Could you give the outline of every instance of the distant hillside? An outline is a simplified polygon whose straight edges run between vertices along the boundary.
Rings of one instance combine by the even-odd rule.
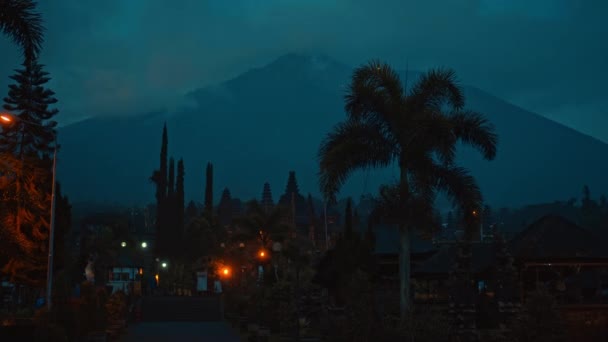
[[[168,122],[170,154],[185,160],[187,198],[202,200],[204,189],[204,168],[207,161],[214,162],[216,202],[224,187],[228,186],[233,195],[245,199],[261,196],[263,182],[270,182],[276,201],[284,191],[289,170],[295,170],[302,193],[318,193],[317,177],[318,165],[316,153],[321,140],[332,126],[344,118],[343,97],[352,69],[329,58],[290,54],[282,57],[264,67],[252,70],[219,85],[193,91],[189,96],[199,106],[173,114],[157,113],[121,118],[88,119],[62,128],[60,134],[62,146],[59,169],[65,191],[72,199],[139,204],[153,201],[153,188],[148,179],[154,169],[158,166],[161,131],[164,120]],[[489,203],[495,207],[547,202],[578,195],[583,184],[588,184],[596,193],[608,192],[608,145],[543,117],[512,105],[476,88],[466,86],[467,108],[484,113],[496,126],[500,139],[497,160],[490,162],[483,161],[478,154],[463,148],[459,156],[462,164],[470,169],[477,178]],[[390,180],[397,175],[395,167],[385,170],[359,173],[346,186],[342,194],[358,197],[363,193],[375,192],[380,184]],[[418,75],[410,72],[409,83]]]

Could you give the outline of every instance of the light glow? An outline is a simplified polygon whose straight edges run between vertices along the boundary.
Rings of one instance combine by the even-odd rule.
[[[11,117],[11,116],[5,114],[1,114],[3,115],[0,115],[0,120],[1,120],[8,123],[12,122],[14,120]]]

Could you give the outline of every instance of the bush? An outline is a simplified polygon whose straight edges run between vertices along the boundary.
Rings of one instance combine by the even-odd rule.
[[[450,337],[450,320],[446,312],[423,308],[409,314],[402,323],[398,317],[392,316],[386,316],[383,320],[380,327],[378,335],[373,337],[379,341],[387,341],[402,340],[422,342],[441,342],[448,341]]]
[[[127,311],[126,298],[126,294],[122,291],[118,291],[111,295],[105,304],[106,316],[108,321],[113,321],[122,320],[126,318]]]
[[[564,341],[566,334],[564,329],[564,325],[554,299],[551,295],[543,291],[540,291],[529,296],[523,310],[511,325],[512,329],[512,333],[511,340],[522,342],[551,342]]]

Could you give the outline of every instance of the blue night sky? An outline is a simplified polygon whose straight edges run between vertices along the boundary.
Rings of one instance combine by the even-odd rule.
[[[608,28],[603,21],[608,9],[608,1],[596,0],[252,0],[213,1],[205,0],[42,0],[39,5],[46,21],[47,35],[42,59],[54,79],[51,85],[60,100],[61,120],[63,124],[86,117],[105,115],[133,115],[164,107],[174,108],[183,104],[182,96],[192,89],[226,80],[247,70],[267,63],[288,52],[323,54],[354,66],[373,58],[380,58],[404,69],[408,60],[410,69],[423,70],[430,67],[447,66],[456,69],[463,83],[472,84],[519,106],[538,113],[608,142],[608,98],[606,92],[608,49],[605,44]],[[19,63],[19,55],[14,46],[2,36],[1,41],[0,74],[8,76]],[[6,77],[0,84],[5,89],[9,81]]]

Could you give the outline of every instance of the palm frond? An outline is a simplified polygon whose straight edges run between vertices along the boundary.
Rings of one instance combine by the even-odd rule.
[[[450,69],[433,69],[422,75],[412,89],[408,97],[408,104],[412,106],[417,110],[425,108],[430,108],[440,110],[442,105],[446,104],[453,108],[458,110],[464,108],[464,95],[457,83],[455,72]]]
[[[464,222],[467,229],[467,233],[471,233],[475,226],[478,220],[474,213],[480,209],[483,201],[481,191],[474,179],[466,169],[459,167],[454,167],[437,165],[434,175],[437,180],[437,189],[443,192],[452,200],[454,204],[462,209],[464,213]]]
[[[491,160],[495,158],[497,150],[498,137],[493,126],[485,117],[478,113],[470,111],[459,111],[452,114],[450,117],[453,127],[454,134],[459,140],[480,150],[486,159]]]
[[[396,144],[384,134],[379,126],[354,120],[348,120],[337,125],[322,143],[319,150],[320,170],[320,183],[321,191],[327,200],[334,200],[335,195],[351,173],[358,169],[369,167],[384,167],[389,165],[398,153]]]
[[[401,105],[403,96],[403,89],[398,75],[389,65],[376,61],[372,61],[367,65],[357,68],[354,73],[349,87],[349,91],[345,97],[345,110],[351,119],[368,121],[372,121],[378,124],[382,123],[387,124],[394,120],[395,112]]]
[[[453,132],[453,127],[451,119],[441,111],[425,110],[421,115],[417,116],[413,122],[415,128],[410,130],[409,134],[403,136],[405,141],[402,142],[406,150],[421,151],[418,155],[425,155],[432,152],[443,164],[453,164],[456,154],[456,144],[457,140]]]
[[[41,15],[36,10],[36,2],[31,0],[3,0],[0,4],[0,30],[11,38],[14,42],[22,47],[24,56],[26,60],[31,60],[36,58],[40,52],[43,41],[43,37],[44,29]]]

